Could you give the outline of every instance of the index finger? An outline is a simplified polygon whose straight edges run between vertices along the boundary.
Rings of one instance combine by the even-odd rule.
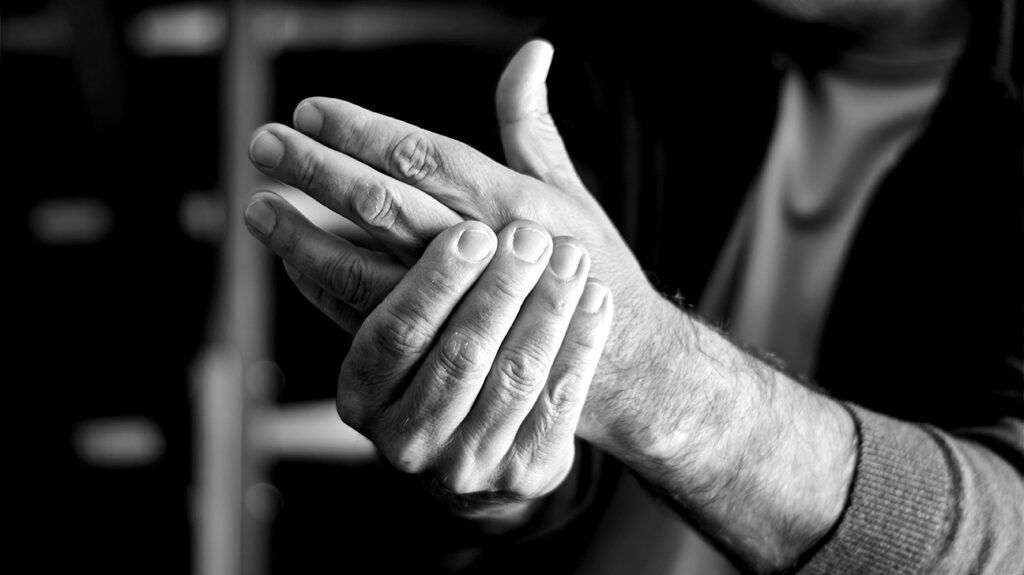
[[[418,190],[389,177],[349,156],[331,149],[294,130],[279,124],[268,124],[258,130],[250,143],[249,155],[253,164],[264,173],[301,190],[328,208],[353,221],[381,242],[407,265],[415,263],[427,243],[441,231],[460,222],[462,218],[448,207]]]
[[[398,180],[416,187],[437,198],[456,211],[498,227],[506,222],[496,222],[495,200],[516,185],[519,175],[471,147],[458,141],[338,99],[313,96],[300,103],[294,112],[294,125],[301,132]]]

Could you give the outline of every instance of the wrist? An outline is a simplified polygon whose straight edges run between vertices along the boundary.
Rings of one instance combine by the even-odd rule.
[[[722,543],[740,560],[755,570],[788,567],[830,531],[844,509],[856,457],[856,435],[850,415],[836,402],[809,389],[742,350],[713,329],[660,298],[650,314],[636,319],[647,334],[628,365],[613,365],[602,385],[603,393],[593,398],[602,402],[592,410],[602,415],[598,425],[586,428],[584,437],[624,462],[680,512],[714,538],[723,537]]]
[[[677,388],[686,385],[686,365],[683,359],[682,342],[687,336],[679,332],[690,319],[645,281],[637,289],[627,294],[616,293],[616,313],[612,331],[590,388],[577,433],[580,437],[625,461],[632,455],[648,451],[655,438],[648,433],[662,435],[677,412],[663,403],[687,395]]]

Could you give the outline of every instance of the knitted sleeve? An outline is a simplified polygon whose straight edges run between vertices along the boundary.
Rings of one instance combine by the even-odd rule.
[[[1024,419],[1006,417],[990,428],[954,434],[929,426],[902,422],[854,405],[847,405],[857,423],[859,438],[858,463],[845,512],[831,535],[803,567],[799,573],[994,573],[1024,573]]]

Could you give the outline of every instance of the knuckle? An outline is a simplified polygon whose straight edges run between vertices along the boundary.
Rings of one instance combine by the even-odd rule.
[[[344,360],[338,377],[336,395],[336,410],[341,420],[355,429],[364,431],[371,417],[372,405],[372,399],[367,396],[367,378],[360,375],[360,368],[353,365],[351,353]]]
[[[362,407],[361,403],[353,394],[347,393],[340,389],[336,399],[336,406],[337,412],[342,421],[357,430],[362,424]]]
[[[436,143],[430,135],[422,131],[415,131],[404,136],[396,143],[389,154],[390,162],[394,172],[409,181],[415,183],[422,182],[435,176],[441,168],[441,161]]]
[[[379,325],[374,334],[374,344],[377,349],[392,357],[399,357],[411,355],[420,355],[429,347],[432,337],[428,326],[429,322],[412,308],[400,308],[388,311],[385,318]]]
[[[394,468],[403,473],[413,475],[422,473],[428,469],[428,459],[425,455],[425,451],[421,443],[414,439],[405,439],[395,442],[386,442],[382,450],[387,460]]]
[[[362,114],[353,114],[343,113],[339,115],[329,116],[330,122],[324,125],[330,127],[336,149],[353,156],[363,156],[370,148],[370,144],[374,142],[374,137],[377,132],[370,117]],[[336,101],[332,99],[326,99],[327,102]]]
[[[560,317],[571,315],[576,306],[576,300],[572,300],[569,296],[568,290],[560,286],[560,288],[553,289],[545,292],[537,299],[540,307],[539,312],[547,316]]]
[[[558,457],[557,463],[548,466],[546,472],[539,482],[533,486],[534,491],[532,496],[537,497],[544,495],[562,483],[571,471],[574,458],[572,443],[569,441],[569,457],[564,457],[565,451],[558,451],[556,457]]]
[[[325,268],[327,283],[332,293],[341,300],[358,309],[363,309],[369,300],[370,268],[361,257],[345,253],[339,253],[327,261]]]
[[[455,495],[465,495],[477,492],[481,490],[481,484],[478,479],[475,471],[470,466],[464,465],[455,465],[450,468],[445,470],[440,476],[440,481],[444,488]]]
[[[504,488],[518,494],[527,500],[543,496],[561,483],[571,470],[574,457],[574,448],[572,441],[568,441],[568,451],[560,444],[547,444],[539,445],[529,451],[521,451],[517,452],[505,475]]]
[[[582,378],[575,376],[567,376],[563,373],[551,378],[544,390],[541,397],[544,407],[540,412],[534,423],[533,445],[529,451],[532,457],[546,457],[554,448],[550,442],[557,442],[559,438],[572,434],[575,420],[575,415],[585,398],[583,391],[586,387]]]
[[[480,375],[484,367],[484,352],[481,344],[482,338],[470,332],[456,331],[449,336],[437,350],[436,365],[438,371],[450,381],[459,381],[472,378],[473,376]]]
[[[400,211],[399,196],[390,188],[381,182],[377,181],[364,181],[356,186],[356,196],[353,203],[356,214],[368,225],[382,229],[389,229],[393,227],[398,219]]]
[[[524,481],[517,491],[522,498],[527,499],[534,499],[545,495],[548,491],[547,487],[548,481],[539,474],[530,474]]]
[[[497,374],[499,381],[498,391],[503,402],[507,405],[528,401],[532,397],[538,386],[547,376],[547,363],[541,354],[535,351],[517,350],[511,350],[504,352],[497,366]]]
[[[322,164],[322,159],[320,153],[314,149],[303,152],[296,161],[296,183],[298,188],[304,191],[319,190],[322,186],[323,171]]]
[[[500,300],[518,300],[522,298],[524,290],[521,277],[505,271],[493,271],[491,274],[491,283],[494,290],[493,297]]]
[[[526,499],[533,499],[543,495],[547,482],[544,474],[533,465],[520,463],[517,463],[512,466],[507,474],[504,486],[504,490],[514,493],[520,497]]]
[[[453,280],[452,275],[444,270],[434,268],[425,271],[425,284],[429,285],[434,294],[439,300],[443,299],[446,300],[459,299],[462,295],[462,291]]]
[[[563,348],[577,356],[586,356],[593,350],[599,346],[600,337],[599,325],[595,322],[588,322],[584,324],[573,326],[566,335],[563,342]]]
[[[582,374],[567,368],[556,377],[552,379],[546,389],[547,401],[550,406],[550,418],[554,421],[560,421],[568,418],[582,398],[583,380]]]

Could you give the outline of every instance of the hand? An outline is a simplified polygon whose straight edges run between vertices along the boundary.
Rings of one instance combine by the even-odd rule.
[[[654,349],[646,336],[655,337],[656,308],[661,301],[609,219],[578,178],[547,109],[545,79],[553,55],[549,44],[537,41],[527,44],[509,64],[498,87],[497,104],[503,144],[511,170],[459,142],[335,99],[307,98],[296,109],[294,121],[298,131],[274,123],[259,129],[249,152],[260,171],[297,187],[364,228],[394,254],[398,261],[316,231],[282,200],[270,194],[260,194],[249,209],[249,224],[258,230],[260,219],[278,224],[255,233],[290,264],[290,272],[308,298],[351,331],[388,292],[402,274],[400,264],[411,265],[432,237],[463,218],[478,220],[497,230],[516,220],[532,220],[555,235],[572,235],[595,257],[592,275],[609,288],[619,302],[605,361],[596,377],[598,393],[614,393],[604,382],[635,365],[645,365]],[[587,418],[610,419],[598,409],[609,402],[593,402]]]
[[[476,219],[497,230],[516,220],[531,220],[552,233],[572,236],[593,258],[592,275],[615,295],[615,317],[597,370],[582,362],[594,374],[576,432],[626,463],[708,535],[752,570],[786,568],[829,532],[844,508],[856,458],[854,422],[844,408],[757,360],[656,293],[622,239],[578,178],[547,111],[544,79],[552,53],[547,43],[531,42],[518,53],[504,73],[496,98],[508,169],[461,143],[337,100],[314,98],[302,102],[294,114],[297,131],[273,124],[257,132],[249,152],[261,171],[303,190],[365,228],[398,259],[320,235],[271,194],[258,196],[246,216],[256,234],[286,260],[304,293],[351,327],[365,319],[359,339],[379,310],[416,295],[416,288],[388,293],[430,240],[462,218]],[[409,441],[387,444],[399,467],[410,461],[449,468],[447,445],[416,452]],[[410,331],[379,331],[378,347],[392,346],[393,356],[421,354],[436,333],[413,334],[415,346],[406,345]],[[467,318],[461,341],[491,345],[470,326],[487,326],[486,314]],[[462,491],[487,482],[466,482],[457,474],[447,478]],[[431,348],[451,352],[471,349],[460,343]],[[554,481],[550,463],[542,477]],[[539,480],[523,492],[538,493]],[[502,483],[492,481],[488,487],[501,491]]]
[[[440,233],[387,298],[367,317],[343,363],[339,380],[338,409],[344,421],[371,439],[395,468],[407,473],[428,475],[457,511],[473,516],[498,511],[507,516],[509,509],[549,493],[565,478],[574,458],[574,434],[589,384],[610,328],[612,303],[603,286],[587,280],[591,260],[577,241],[562,236],[553,240],[539,225],[519,221],[508,226],[497,236],[481,222],[464,222]]]

